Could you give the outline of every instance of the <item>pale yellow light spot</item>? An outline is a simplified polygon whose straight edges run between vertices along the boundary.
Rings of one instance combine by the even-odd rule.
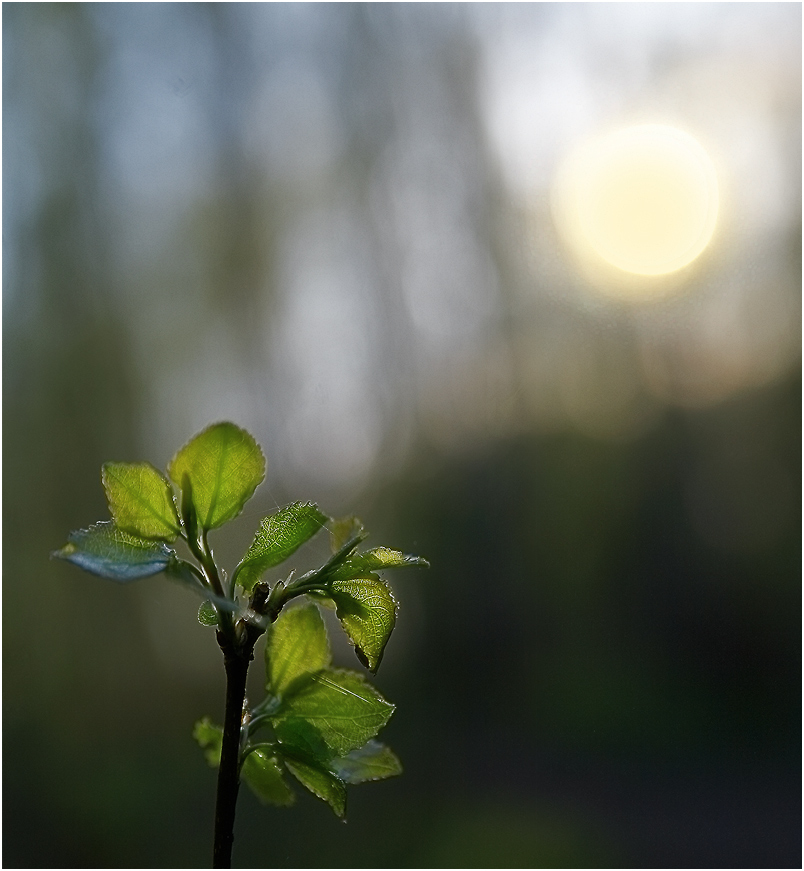
[[[562,234],[583,261],[587,271],[597,264],[603,267],[601,274],[610,289],[617,285],[616,272],[653,277],[676,272],[694,261],[710,242],[716,223],[718,208],[718,183],[713,163],[700,144],[685,132],[666,125],[640,125],[605,135],[582,146],[566,160],[558,175],[554,192],[554,212]],[[632,281],[621,284],[633,295],[638,285]],[[642,284],[641,295],[650,294],[649,285]],[[615,273],[605,271],[607,267],[614,267]]]

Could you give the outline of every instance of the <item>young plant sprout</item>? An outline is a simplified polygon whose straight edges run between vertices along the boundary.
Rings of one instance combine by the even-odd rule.
[[[333,667],[327,634],[318,605],[333,608],[363,667],[376,673],[396,620],[396,601],[378,572],[389,568],[429,565],[424,559],[384,547],[358,551],[367,534],[357,518],[330,519],[313,503],[294,502],[263,519],[248,550],[229,576],[215,561],[208,534],[239,514],[265,476],[265,458],[250,433],[227,422],[210,426],[181,448],[168,466],[168,478],[148,463],[105,463],[101,472],[112,519],[69,534],[68,543],[53,554],[97,575],[123,583],[161,573],[188,586],[203,598],[197,617],[203,625],[213,627],[224,658],[226,696],[223,726],[216,725],[206,717],[196,722],[193,735],[218,773],[212,867],[230,867],[236,802],[241,777],[263,803],[289,806],[294,800],[287,773],[330,806],[338,818],[346,817],[346,786],[401,774],[399,759],[375,738],[395,710],[359,672]],[[319,568],[269,584],[261,578],[325,527],[329,530],[333,555]],[[252,707],[245,699],[246,677],[257,639],[269,630],[265,650],[265,697]],[[170,545],[181,538],[194,560],[183,560]],[[305,596],[307,605],[284,607]]]

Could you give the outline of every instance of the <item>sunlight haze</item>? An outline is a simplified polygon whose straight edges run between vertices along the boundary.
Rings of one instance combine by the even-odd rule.
[[[694,138],[674,127],[663,125],[641,125],[623,129],[595,139],[570,155],[560,170],[555,193],[557,216],[568,242],[583,256],[594,256],[625,272],[648,276],[657,276],[674,272],[688,265],[703,252],[712,237],[718,212],[718,191],[717,178],[710,158]],[[644,294],[652,292],[647,284]]]

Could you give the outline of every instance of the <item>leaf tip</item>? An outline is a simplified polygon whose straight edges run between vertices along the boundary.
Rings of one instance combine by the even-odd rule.
[[[69,543],[57,550],[51,551],[50,555],[50,559],[68,559],[71,555],[75,553],[77,549],[73,543]]]
[[[357,657],[363,666],[369,670],[372,674],[376,674],[377,669],[379,666],[379,656],[373,665],[364,651],[359,646],[355,645],[354,649]]]

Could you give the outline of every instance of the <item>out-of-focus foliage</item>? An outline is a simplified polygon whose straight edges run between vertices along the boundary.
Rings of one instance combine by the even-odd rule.
[[[406,777],[356,793],[347,827],[310,799],[264,839],[266,809],[243,795],[235,841],[243,865],[790,866],[800,865],[801,9],[795,4],[546,4],[429,6],[281,4],[5,4],[3,10],[4,862],[19,867],[203,865],[212,810],[208,776],[188,735],[199,710],[215,711],[224,685],[218,655],[180,590],[152,578],[118,588],[47,559],[67,530],[87,526],[106,512],[97,470],[106,458],[147,457],[163,469],[180,440],[215,419],[241,420],[272,457],[264,490],[233,524],[233,542],[212,540],[221,562],[235,566],[261,517],[299,498],[363,516],[378,539],[429,557],[435,568],[425,583],[412,574],[383,664],[383,690],[405,710],[384,732],[405,763]],[[578,136],[636,117],[682,125],[704,142],[722,176],[722,222],[683,293],[660,304],[626,307],[598,298],[564,255],[548,215],[549,185],[557,162]],[[313,822],[322,839],[302,836]]]

